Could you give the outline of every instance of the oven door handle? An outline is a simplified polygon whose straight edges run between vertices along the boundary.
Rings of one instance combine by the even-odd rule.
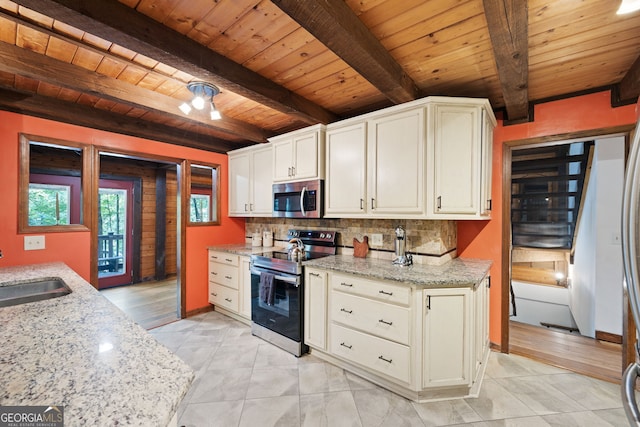
[[[290,276],[286,276],[275,274],[274,277],[275,280],[279,280],[284,282],[291,283],[298,287],[300,283],[298,282],[300,281],[299,276],[295,275]],[[251,273],[254,274],[261,275],[261,273],[273,273],[267,270],[260,269],[259,267],[251,267]]]

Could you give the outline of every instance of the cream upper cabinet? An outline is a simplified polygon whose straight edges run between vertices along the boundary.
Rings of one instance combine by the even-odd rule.
[[[366,134],[366,124],[363,120],[355,123],[333,127],[328,127],[326,135],[326,160],[325,203],[325,216],[330,217],[348,216],[353,217],[366,215],[365,205],[367,185],[366,149],[367,145]]]
[[[434,219],[481,219],[490,217],[491,169],[491,152],[493,128],[496,123],[487,101],[483,100],[438,98],[429,104],[428,136],[428,217]]]
[[[274,137],[269,139],[273,146],[273,182],[296,181],[311,179],[320,179],[324,178],[324,151],[325,129],[325,125],[316,125]]]
[[[397,215],[424,216],[425,159],[424,108],[419,107],[410,110],[382,116],[368,121],[367,145],[368,167],[368,197],[366,201],[367,208],[374,217],[396,217]]]
[[[229,216],[272,216],[272,148],[270,144],[264,144],[229,152]]]
[[[421,105],[398,110],[398,109],[329,125],[327,129],[327,157],[325,193],[325,217],[409,218],[423,218],[425,214],[425,152],[424,109]]]

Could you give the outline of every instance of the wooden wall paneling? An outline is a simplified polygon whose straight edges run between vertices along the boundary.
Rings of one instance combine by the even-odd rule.
[[[165,267],[166,259],[166,227],[167,223],[166,219],[167,215],[166,202],[167,197],[166,184],[166,169],[160,168],[156,170],[156,197],[155,201],[156,205],[155,242],[155,276],[156,280],[162,280],[166,278],[166,271]]]
[[[166,240],[165,249],[165,273],[168,275],[175,275],[177,272],[177,240],[178,224],[177,220],[178,198],[178,185],[176,167],[166,171],[166,209],[167,215],[165,231]]]

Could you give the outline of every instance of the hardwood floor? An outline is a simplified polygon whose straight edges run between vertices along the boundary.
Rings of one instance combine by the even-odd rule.
[[[510,321],[509,339],[510,345],[509,352],[520,355],[548,364],[570,370],[574,372],[611,382],[620,383],[622,374],[622,345],[597,340],[579,335],[561,332],[513,321]]]
[[[117,287],[106,289],[100,291],[104,296],[128,315],[137,323],[148,330],[178,320],[177,307],[177,283],[175,278],[161,281],[145,282],[137,284]]]

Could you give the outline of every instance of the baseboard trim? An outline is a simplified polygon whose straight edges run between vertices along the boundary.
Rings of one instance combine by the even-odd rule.
[[[212,305],[208,305],[204,307],[203,307],[193,310],[187,312],[185,318],[191,317],[197,315],[213,311],[213,307]]]
[[[493,342],[490,342],[489,346],[492,351],[498,352],[502,352],[502,348],[501,345]]]
[[[595,330],[595,338],[598,340],[605,341],[617,344],[622,344],[623,340],[621,335]]]

